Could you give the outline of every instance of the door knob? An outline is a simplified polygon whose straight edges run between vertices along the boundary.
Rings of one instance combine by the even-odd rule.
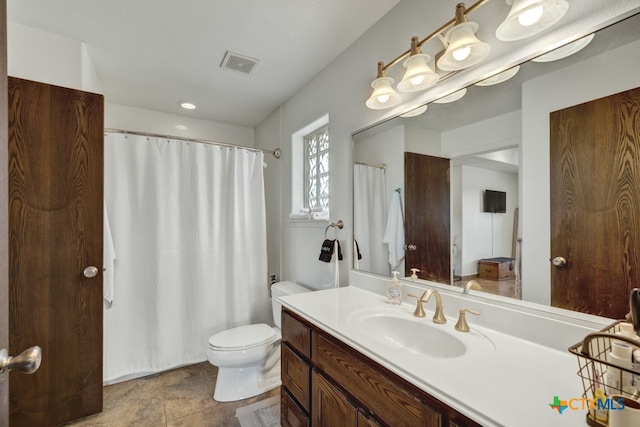
[[[410,245],[404,245],[404,249],[406,250],[413,251],[417,250],[417,246],[412,244],[408,244]]]
[[[563,267],[566,265],[567,261],[564,257],[556,257],[551,260],[551,261],[554,266],[559,267]]]
[[[0,350],[0,374],[12,369],[16,369],[27,374],[31,374],[38,370],[40,366],[42,358],[41,352],[41,348],[37,346],[33,346],[15,357],[8,356],[8,353],[6,349]]]
[[[84,269],[83,273],[85,278],[92,278],[97,276],[98,274],[98,270],[97,268],[93,266],[89,266]]]

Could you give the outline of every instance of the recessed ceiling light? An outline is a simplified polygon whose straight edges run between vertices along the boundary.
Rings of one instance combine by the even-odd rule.
[[[180,101],[179,100],[178,105],[184,109],[192,110],[197,108],[198,107],[194,104],[189,102],[184,101]]]
[[[178,130],[187,130],[187,126],[180,124],[176,125],[173,127]]]

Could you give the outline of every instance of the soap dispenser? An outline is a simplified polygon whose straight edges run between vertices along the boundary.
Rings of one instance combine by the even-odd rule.
[[[415,282],[415,280],[416,282],[419,278],[417,274],[417,273],[421,271],[420,269],[416,268],[411,268],[410,270],[412,273],[411,277],[410,275],[411,280]]]
[[[389,303],[394,304],[400,304],[402,301],[402,285],[399,281],[397,276],[400,272],[392,271],[393,277],[386,287],[386,295]]]

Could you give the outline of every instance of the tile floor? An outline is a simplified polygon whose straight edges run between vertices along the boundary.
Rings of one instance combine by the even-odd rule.
[[[104,387],[103,412],[67,425],[75,427],[84,426],[107,426],[111,427],[142,426],[156,427],[160,426],[175,427],[182,426],[197,427],[240,426],[235,414],[236,408],[280,394],[279,387],[267,393],[238,402],[220,403],[213,400],[212,396],[214,391],[217,368],[206,362],[201,363],[137,379],[111,385]]]

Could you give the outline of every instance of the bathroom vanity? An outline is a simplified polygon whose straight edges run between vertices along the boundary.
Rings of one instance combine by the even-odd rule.
[[[371,359],[288,310],[284,310],[282,316],[283,324],[281,417],[283,426],[333,425],[356,426],[402,425],[407,426],[479,426],[478,424],[426,393]]]
[[[283,426],[321,426],[334,425],[375,426],[381,425],[404,426],[581,426],[585,425],[585,411],[577,410],[559,412],[550,407],[556,396],[565,400],[582,397],[581,383],[576,374],[577,362],[568,352],[544,346],[477,325],[470,317],[471,332],[456,332],[457,311],[445,310],[448,320],[445,325],[434,325],[431,320],[433,306],[425,306],[427,318],[413,317],[414,306],[406,303],[396,306],[387,304],[384,296],[351,286],[282,298],[282,371],[281,420]],[[437,339],[438,345],[424,345],[422,335]],[[456,303],[445,295],[445,306],[456,307]]]

